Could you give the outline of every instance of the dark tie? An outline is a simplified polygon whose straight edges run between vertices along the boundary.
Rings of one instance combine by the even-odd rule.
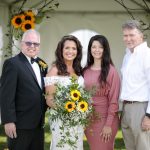
[[[35,60],[32,56],[31,58],[31,64],[34,64],[32,63],[37,62],[37,57]]]

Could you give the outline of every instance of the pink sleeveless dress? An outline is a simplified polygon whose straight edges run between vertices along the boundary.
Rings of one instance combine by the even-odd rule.
[[[86,89],[91,89],[92,87],[96,87],[96,90],[94,96],[92,97],[93,99],[93,105],[95,109],[96,115],[96,117],[93,117],[93,118],[89,126],[86,128],[85,133],[88,142],[90,147],[90,150],[113,150],[114,148],[114,142],[115,138],[118,128],[119,121],[117,113],[119,108],[118,103],[119,94],[120,90],[120,79],[118,74],[115,68],[111,65],[110,68],[109,73],[107,78],[108,86],[102,89],[98,88],[99,86],[98,78],[100,74],[100,70],[94,70],[90,69],[90,68],[86,70],[84,74],[85,86]],[[100,134],[104,126],[110,126],[112,129],[112,136],[110,141],[105,143],[105,142],[102,141]]]

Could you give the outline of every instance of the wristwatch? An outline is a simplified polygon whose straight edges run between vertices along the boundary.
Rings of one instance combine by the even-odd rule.
[[[150,114],[148,113],[147,113],[144,115],[150,118]]]

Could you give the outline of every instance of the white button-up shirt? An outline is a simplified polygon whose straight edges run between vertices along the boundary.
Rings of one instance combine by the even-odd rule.
[[[31,62],[31,58],[25,55],[32,67],[37,79],[39,86],[42,87],[41,79],[41,75],[39,66],[35,61],[32,65]]]
[[[122,76],[122,87],[120,97],[121,101],[125,100],[132,101],[136,101],[143,102],[148,101],[148,106],[146,112],[150,114],[150,48],[148,47],[146,42],[144,42],[135,48],[133,53],[128,49],[126,49],[126,54],[124,58],[121,70]]]

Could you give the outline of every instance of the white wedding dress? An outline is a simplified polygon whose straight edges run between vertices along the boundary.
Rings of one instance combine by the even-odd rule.
[[[50,150],[83,150],[83,140],[84,130],[82,126],[77,126],[70,128],[69,129],[69,133],[71,134],[71,138],[75,139],[75,135],[79,136],[78,137],[78,139],[75,145],[76,148],[72,148],[71,146],[66,143],[64,146],[65,147],[58,147],[57,145],[60,140],[60,139],[62,135],[60,132],[63,131],[60,128],[62,124],[61,120],[58,120],[54,122],[49,122],[52,135],[51,141]],[[66,86],[70,84],[71,82],[70,77],[62,76],[53,76],[51,77],[45,77],[44,79],[45,83],[45,87],[46,86],[52,85],[58,83],[64,85],[62,86]],[[78,84],[82,86],[84,85],[84,80],[82,76],[79,76],[78,80]],[[49,111],[53,111],[51,108]],[[66,130],[68,130],[67,128]]]

